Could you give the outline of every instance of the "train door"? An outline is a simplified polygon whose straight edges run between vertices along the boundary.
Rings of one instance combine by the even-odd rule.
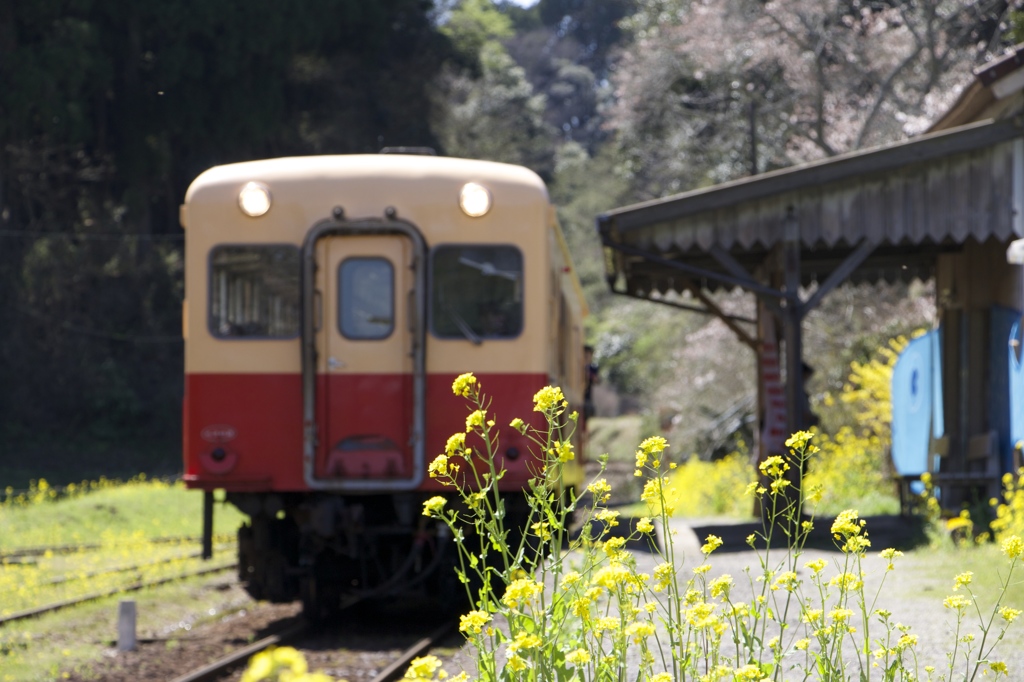
[[[347,482],[358,489],[360,482],[385,488],[390,484],[412,483],[417,473],[412,448],[416,439],[415,368],[415,248],[409,236],[394,234],[354,234],[322,238],[317,249],[317,281],[322,317],[318,332],[319,415],[320,446],[314,472],[318,480]]]

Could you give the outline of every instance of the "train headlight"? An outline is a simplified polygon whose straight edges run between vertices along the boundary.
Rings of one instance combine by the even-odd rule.
[[[243,188],[240,193],[238,198],[239,206],[243,213],[251,217],[259,217],[267,213],[271,206],[272,201],[269,189],[261,183],[255,182],[249,182]]]
[[[459,202],[460,207],[465,214],[470,217],[481,217],[488,213],[492,205],[492,199],[490,191],[481,185],[473,182],[465,184],[460,191]]]

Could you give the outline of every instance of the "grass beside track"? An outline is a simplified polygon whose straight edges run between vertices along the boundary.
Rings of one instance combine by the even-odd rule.
[[[82,487],[79,493],[55,499],[48,494],[45,482],[38,483],[33,493],[19,500],[0,503],[0,553],[31,547],[71,545],[100,545],[85,551],[65,553],[44,552],[33,557],[0,561],[0,616],[75,597],[180,574],[210,565],[195,557],[202,520],[202,493],[186,490],[183,485],[138,479],[124,483],[107,481]],[[117,596],[33,619],[0,627],[0,682],[59,678],[53,672],[75,667],[77,661],[97,658],[116,634]],[[180,622],[193,622],[198,616],[190,611],[188,591],[205,582],[220,578],[198,578],[134,593],[131,597],[141,604],[154,604],[145,617],[140,615],[140,631],[149,617],[174,624],[178,609],[189,616]],[[218,505],[215,512],[215,536],[231,538],[244,518],[232,506]],[[233,542],[215,551],[214,563],[233,559],[235,552]],[[139,566],[138,571],[109,572],[127,566]],[[167,537],[182,537],[181,542],[166,542]]]

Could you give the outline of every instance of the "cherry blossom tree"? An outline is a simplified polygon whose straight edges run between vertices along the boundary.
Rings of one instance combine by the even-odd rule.
[[[971,68],[1004,48],[1008,18],[1014,3],[1000,0],[641,0],[638,11],[622,24],[633,35],[632,45],[624,52],[613,77],[617,98],[609,119],[619,135],[627,173],[641,199],[887,142],[923,131],[971,79]]]

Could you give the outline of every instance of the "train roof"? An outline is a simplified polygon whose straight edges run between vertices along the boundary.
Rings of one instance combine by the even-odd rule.
[[[548,200],[545,184],[535,172],[521,166],[489,161],[420,155],[390,154],[365,154],[361,155],[329,155],[288,157],[242,162],[213,167],[199,175],[191,184],[184,200],[188,203],[205,188],[234,187],[253,181],[275,184],[322,180],[327,182],[350,181],[357,183],[380,181],[415,184],[422,190],[430,191],[431,185],[448,186],[472,181],[485,182],[492,186],[514,187],[534,190]]]

